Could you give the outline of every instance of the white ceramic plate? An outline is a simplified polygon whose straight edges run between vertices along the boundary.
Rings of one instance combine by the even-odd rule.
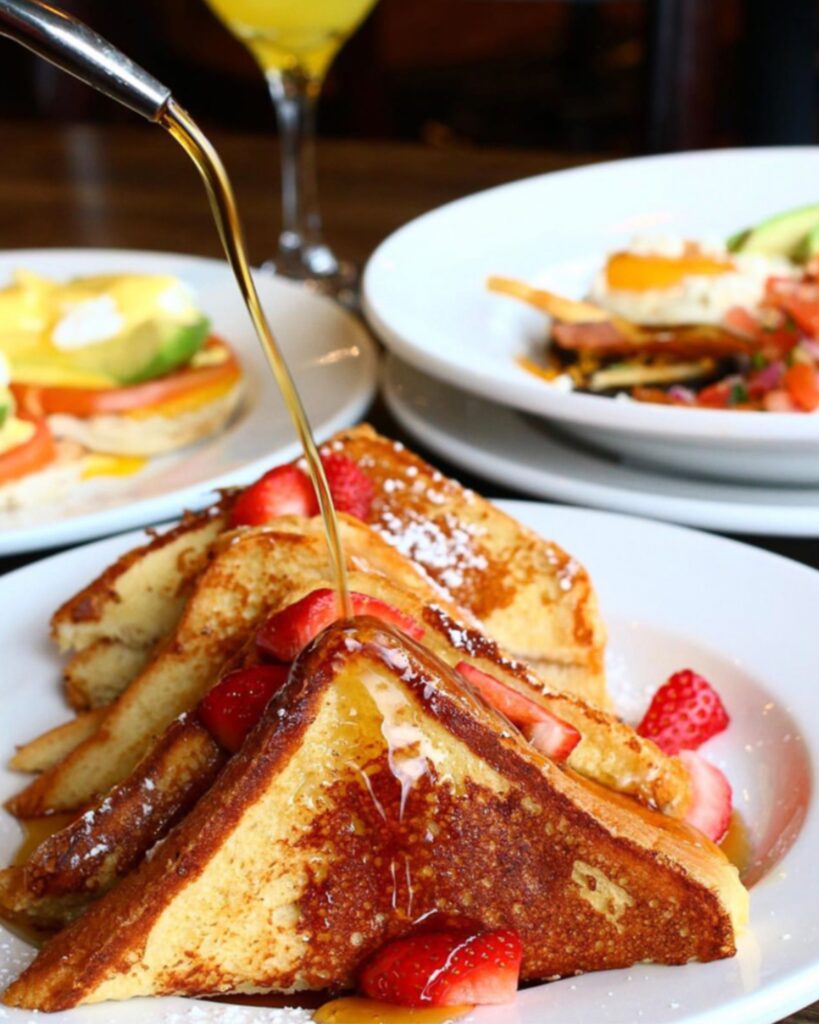
[[[798,483],[819,482],[819,415],[744,413],[663,407],[575,393],[563,394],[517,365],[515,357],[540,353],[546,333],[546,318],[517,301],[487,293],[483,284],[490,273],[516,277],[571,295],[582,295],[606,255],[638,233],[667,233],[690,237],[723,236],[781,210],[819,200],[819,147],[691,153],[620,161],[523,180],[452,203],[409,223],[384,241],[371,258],[364,277],[364,303],[370,322],[389,346],[405,360],[437,378],[509,406],[556,420],[603,448],[656,463],[720,477]]]
[[[291,423],[270,373],[230,271],[222,261],[170,254],[119,250],[54,250],[11,250],[0,253],[0,287],[14,269],[24,268],[61,279],[77,275],[122,272],[153,272],[177,275],[195,289],[200,305],[212,321],[214,331],[229,341],[240,357],[250,387],[246,404],[225,431],[196,445],[153,460],[132,477],[96,478],[80,483],[62,501],[0,514],[0,555],[65,545],[177,516],[182,508],[200,506],[211,499],[214,488],[250,480],[268,467],[295,457],[299,450]],[[296,379],[314,431],[320,440],[361,418],[375,391],[376,361],[374,346],[364,327],[336,304],[282,279],[259,272],[256,279],[263,305]]]
[[[493,482],[540,497],[635,514],[721,531],[778,536],[816,537],[819,526],[819,487],[803,488],[702,480],[657,472],[614,456],[584,448],[555,429],[556,425],[514,410],[497,406],[429,377],[390,355],[383,370],[383,392],[387,405],[404,428],[434,452],[461,467]]]
[[[671,671],[689,665],[713,679],[732,717],[731,728],[702,749],[725,770],[734,785],[735,803],[747,823],[755,857],[750,926],[732,960],[679,967],[646,966],[588,975],[522,991],[515,1005],[475,1012],[474,1024],[769,1024],[819,997],[819,888],[815,883],[819,828],[819,805],[810,789],[819,742],[819,693],[814,682],[819,650],[814,621],[819,599],[819,574],[782,558],[723,539],[640,519],[532,503],[506,502],[502,506],[540,532],[559,541],[588,566],[597,586],[610,635],[609,678],[621,710],[630,717],[639,716],[650,694]],[[47,641],[47,620],[53,608],[139,538],[133,535],[108,540],[41,561],[0,579],[0,604],[11,611],[0,618],[0,645],[5,663],[0,682],[0,800],[18,790],[21,781],[4,767],[16,743],[61,720],[67,714],[59,692],[60,663]],[[300,1021],[307,1016],[260,1009],[236,1009],[174,998],[85,1008],[47,1018],[58,1024],[190,1024],[204,1021],[261,1022]],[[0,985],[6,985],[32,954],[19,939],[0,929]],[[7,863],[19,840],[18,826],[0,811],[0,863]],[[4,1010],[9,1024],[35,1023],[29,1013]]]

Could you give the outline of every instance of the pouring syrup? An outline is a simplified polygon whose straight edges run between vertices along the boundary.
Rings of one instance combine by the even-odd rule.
[[[328,546],[335,585],[340,598],[342,613],[346,618],[352,614],[346,575],[346,569],[338,522],[322,462],[297,388],[263,311],[249,267],[242,227],[231,183],[220,157],[211,143],[187,112],[171,98],[160,115],[159,122],[185,150],[193,161],[202,179],[224,251],[246,305],[258,338],[296,430],[318,500]]]

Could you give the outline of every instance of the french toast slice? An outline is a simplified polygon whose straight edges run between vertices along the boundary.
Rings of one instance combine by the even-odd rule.
[[[429,651],[373,619],[362,618],[329,627],[300,654],[286,684],[207,794],[140,866],[49,943],[3,997],[10,1006],[49,1011],[143,995],[194,995],[340,989],[352,986],[363,962],[384,943],[410,932],[417,924],[515,929],[523,943],[522,981],[533,981],[647,961],[672,964],[730,956],[747,914],[747,893],[723,853],[693,829],[590,785],[534,750]]]
[[[458,605],[478,618],[486,633],[517,658],[530,665],[551,689],[570,691],[601,707],[608,707],[603,663],[606,635],[593,587],[586,569],[555,543],[544,539],[471,490],[446,477],[401,444],[385,438],[365,424],[340,433],[321,450],[339,452],[355,461],[375,485],[375,495],[367,521],[380,535],[415,562]]]
[[[112,706],[96,734],[81,743],[64,760],[43,773],[6,804],[20,818],[80,808],[124,779],[174,717],[191,708],[214,681],[219,667],[242,647],[257,619],[326,584],[326,551],[319,521],[294,518],[277,520],[276,526],[227,535],[213,552],[208,569],[202,574],[173,636],[162,645],[155,659]],[[683,766],[613,717],[569,695],[549,691],[539,679],[467,623],[455,618],[458,612],[408,560],[356,519],[342,517],[342,534],[350,570],[350,587],[399,607],[424,625],[426,642],[452,666],[465,659],[495,673],[579,729],[583,739],[572,754],[572,767],[605,785],[612,786],[681,817],[689,799],[689,779]]]
[[[96,733],[106,713],[104,707],[77,713],[75,717],[51,729],[32,740],[19,746],[9,763],[9,767],[16,771],[35,773],[45,771],[61,761],[82,742]]]
[[[486,632],[517,657],[528,662],[552,689],[564,689],[602,707],[607,707],[603,661],[605,633],[588,573],[560,547],[536,535],[478,495],[447,478],[399,444],[378,435],[369,425],[363,425],[340,433],[321,449],[351,457],[372,482],[376,493],[366,520],[383,538],[413,560],[450,600],[482,623]],[[208,513],[186,517],[174,530],[129,553],[55,613],[51,628],[61,650],[83,651],[98,640],[116,641],[139,650],[168,634],[181,613],[180,597],[206,561],[208,546],[225,526],[233,497],[229,493]],[[107,699],[113,682],[103,671],[98,690],[93,683],[100,677],[81,663],[74,674],[91,680],[69,688],[69,697],[79,708],[98,705]]]
[[[170,633],[182,614],[192,583],[205,566],[211,546],[227,525],[224,498],[203,513],[185,515],[177,526],[122,556],[99,576],[58,609],[51,621],[52,636],[61,652],[73,652],[74,656],[66,668],[66,692],[70,703],[79,710],[102,706],[117,696],[140,671],[155,643]]]
[[[183,715],[173,723],[125,781],[113,787],[103,800],[45,839],[31,853],[25,862],[0,870],[0,916],[36,931],[55,931],[74,919],[92,899],[99,897],[141,861],[143,857],[194,804],[201,794],[207,790],[228,757],[195,716]]]

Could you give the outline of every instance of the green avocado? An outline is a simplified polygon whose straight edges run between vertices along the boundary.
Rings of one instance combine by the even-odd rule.
[[[803,262],[807,262],[819,254],[819,224],[807,234],[800,247],[799,259]]]
[[[813,204],[782,213],[767,219],[752,227],[741,231],[731,236],[726,243],[730,251],[740,253],[755,253],[768,256],[779,256],[798,261],[805,259],[804,248],[807,236],[819,226],[819,204]]]
[[[108,342],[87,346],[72,353],[72,362],[77,369],[107,375],[123,386],[137,384],[165,375],[189,362],[202,346],[210,330],[210,321],[203,317],[188,325],[181,325],[156,318],[141,325],[128,334]]]

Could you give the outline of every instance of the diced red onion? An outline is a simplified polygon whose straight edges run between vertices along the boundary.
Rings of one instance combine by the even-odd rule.
[[[785,364],[781,361],[776,361],[754,373],[750,383],[755,391],[761,392],[768,391],[778,386],[781,381],[785,371]]]
[[[694,393],[688,388],[681,385],[673,385],[668,388],[668,394],[672,399],[688,404],[693,404],[695,397]]]

